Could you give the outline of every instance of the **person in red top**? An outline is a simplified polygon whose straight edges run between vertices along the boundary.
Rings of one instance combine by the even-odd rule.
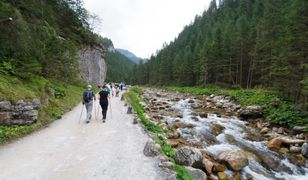
[[[107,90],[107,88],[105,85],[102,87],[102,91],[99,92],[99,94],[100,104],[102,108],[103,122],[104,124],[106,121],[107,112],[108,106],[108,99],[110,99],[110,94]]]

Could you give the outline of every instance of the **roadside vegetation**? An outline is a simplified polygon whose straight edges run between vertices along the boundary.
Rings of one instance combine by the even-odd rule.
[[[296,106],[293,102],[283,98],[283,96],[277,92],[268,90],[260,89],[224,89],[216,87],[165,87],[165,89],[172,91],[197,95],[206,95],[208,96],[212,94],[219,95],[227,95],[232,97],[236,101],[242,105],[242,106],[259,105],[263,107],[263,111],[262,112],[264,117],[269,123],[289,127],[299,126],[303,126],[308,125],[308,113],[296,107]]]
[[[2,144],[23,136],[41,128],[49,125],[53,120],[61,118],[62,115],[76,105],[80,101],[83,88],[84,84],[76,82],[74,83],[70,83],[54,80],[49,80],[44,78],[40,76],[34,76],[30,79],[25,81],[10,75],[0,75],[0,101],[4,101],[6,100],[15,103],[19,100],[31,100],[35,98],[40,99],[41,105],[38,119],[36,123],[29,125],[16,125],[10,126],[0,125],[0,144]]]
[[[162,153],[167,156],[172,163],[174,163],[175,168],[177,175],[177,179],[182,180],[189,180],[193,179],[191,177],[183,166],[177,165],[174,160],[174,151],[172,147],[162,138],[164,134],[163,130],[158,126],[145,117],[144,113],[145,113],[144,107],[139,103],[143,101],[138,97],[143,93],[143,89],[137,87],[133,87],[129,89],[129,90],[125,95],[125,99],[133,108],[137,115],[140,119],[141,123],[144,125],[147,130],[153,133],[155,133],[156,137],[155,139],[156,143],[160,144],[160,145],[162,149]]]

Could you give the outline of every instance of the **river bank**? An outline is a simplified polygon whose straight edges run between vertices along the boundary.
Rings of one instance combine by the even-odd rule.
[[[228,179],[232,178],[237,179],[300,179],[306,177],[308,173],[307,158],[306,150],[308,137],[307,133],[297,131],[284,127],[274,126],[265,121],[260,114],[261,109],[256,106],[242,106],[229,96],[221,95],[193,95],[173,92],[159,89],[145,88],[141,96],[144,101],[143,105],[146,118],[164,131],[165,139],[168,144],[174,148],[174,158],[176,163],[182,165],[200,169],[211,179]]]

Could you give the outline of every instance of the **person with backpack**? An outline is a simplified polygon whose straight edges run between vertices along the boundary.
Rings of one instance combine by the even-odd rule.
[[[96,99],[95,95],[91,89],[92,89],[92,86],[90,85],[88,85],[86,90],[84,91],[83,96],[82,102],[85,106],[87,111],[86,122],[87,123],[89,123],[91,119],[92,115],[93,104],[93,100],[97,100]]]
[[[108,106],[108,99],[110,99],[110,94],[107,90],[107,86],[105,84],[102,88],[102,91],[99,92],[100,103],[102,110],[102,116],[103,114],[102,122],[105,123],[106,121],[107,112]]]

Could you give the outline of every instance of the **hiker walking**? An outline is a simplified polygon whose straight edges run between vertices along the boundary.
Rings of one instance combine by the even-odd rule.
[[[108,106],[108,99],[110,99],[110,94],[107,90],[107,86],[104,85],[102,88],[102,91],[99,92],[100,104],[102,108],[102,113],[103,117],[102,120],[104,124],[106,121],[107,112]]]
[[[86,90],[84,91],[83,96],[82,102],[85,106],[87,111],[86,122],[87,123],[89,123],[91,119],[92,115],[93,104],[93,100],[97,100],[96,99],[95,95],[92,90],[92,86],[90,85],[88,85]]]

